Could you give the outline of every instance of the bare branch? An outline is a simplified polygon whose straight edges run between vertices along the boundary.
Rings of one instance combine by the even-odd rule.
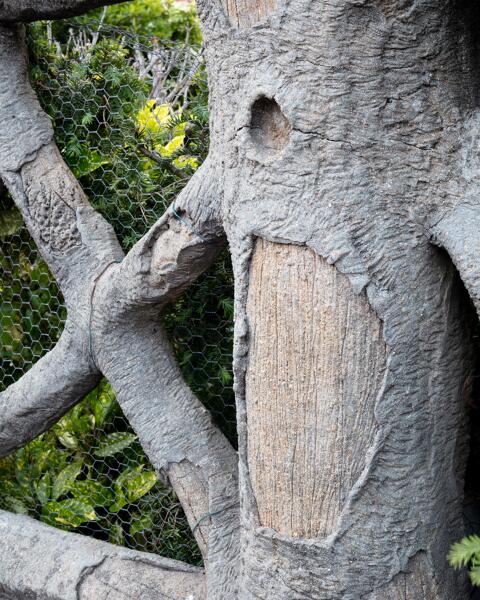
[[[30,22],[38,20],[51,19],[61,19],[79,15],[95,8],[103,6],[117,4],[127,0],[26,0],[4,0],[0,5],[0,20],[6,23],[23,22]]]
[[[154,304],[157,310],[177,297],[206,269],[211,265],[218,253],[226,244],[225,234],[220,223],[218,182],[220,177],[214,162],[210,156],[190,180],[173,204],[157,222],[130,251],[112,278],[110,293],[120,300],[120,310]]]
[[[477,201],[462,202],[436,222],[430,229],[432,240],[435,244],[444,248],[448,252],[464,283],[480,317],[480,208]]]
[[[42,255],[59,283],[68,307],[77,305],[79,292],[103,264],[122,259],[123,253],[111,227],[99,214],[92,210],[82,189],[64,162],[52,139],[52,132],[49,120],[42,110],[28,81],[26,55],[22,28],[0,26],[0,173],[23,216],[24,220]]]
[[[100,377],[99,371],[88,358],[88,354],[80,341],[80,333],[74,330],[72,323],[68,323],[57,345],[41,359],[15,383],[0,394],[0,456],[4,456],[17,448],[22,446],[36,436],[45,431],[98,384]]]
[[[176,200],[175,204],[126,256],[122,264],[114,266],[109,276],[99,282],[93,318],[94,346],[96,360],[116,391],[118,400],[154,466],[168,476],[181,502],[209,568],[208,576],[218,567],[217,579],[223,579],[221,589],[225,590],[234,585],[237,555],[238,509],[237,454],[212,421],[210,415],[185,383],[166,340],[159,321],[159,309],[175,298],[202,272],[211,264],[225,243],[224,233],[218,223],[217,209],[219,205],[218,174],[209,157]]]
[[[209,266],[226,242],[218,213],[220,204],[219,177],[210,158],[191,180],[172,207],[132,250],[121,264],[117,264],[123,255],[111,228],[90,206],[78,183],[63,162],[57,149],[47,136],[46,141],[29,141],[28,154],[21,150],[16,162],[9,165],[2,173],[34,239],[62,288],[69,312],[88,322],[93,344],[84,353],[92,352],[92,357],[116,390],[118,399],[154,466],[167,474],[181,501],[196,537],[207,559],[208,577],[218,583],[218,589],[234,591],[238,553],[238,492],[237,455],[223,435],[213,424],[209,414],[184,382],[159,324],[159,309],[176,297],[202,272]],[[19,108],[23,111],[22,98],[16,100],[5,95],[11,106],[6,109],[0,108],[0,126],[4,126]],[[26,72],[17,66],[17,72],[13,79],[22,83],[31,105],[33,93],[25,82]],[[12,32],[0,27],[0,39],[10,39]],[[0,54],[0,73],[16,62],[5,63]],[[13,145],[6,131],[0,142]]]
[[[58,530],[27,517],[0,511],[0,593],[17,598],[48,598],[52,600],[106,600],[113,597],[120,600],[202,600],[206,597],[205,578],[202,570],[183,563],[154,555],[131,550],[84,536]]]

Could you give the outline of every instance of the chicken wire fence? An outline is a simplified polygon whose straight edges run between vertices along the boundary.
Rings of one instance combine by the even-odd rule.
[[[98,23],[63,22],[34,24],[29,33],[32,83],[53,123],[58,147],[95,207],[112,223],[125,250],[129,249],[163,213],[205,157],[208,147],[207,87],[201,47],[188,42],[188,32],[182,43],[163,43]],[[100,385],[45,433],[0,461],[0,508],[29,515],[57,527],[200,565],[201,557],[175,493],[156,475],[106,381]],[[54,345],[61,334],[66,315],[61,294],[7,193],[0,191],[0,291],[1,351],[0,376],[2,389],[14,382]],[[235,422],[231,367],[233,284],[229,258],[225,253],[164,315],[164,324],[186,380],[227,435],[235,444]]]

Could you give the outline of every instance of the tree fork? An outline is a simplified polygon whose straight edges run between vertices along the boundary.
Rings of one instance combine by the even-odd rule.
[[[192,227],[183,228],[167,213],[119,265],[111,266],[99,280],[98,298],[118,297],[120,309],[105,316],[106,302],[97,304],[95,345],[102,368],[116,381],[128,410],[160,464],[168,453],[168,425],[157,432],[142,414],[155,392],[155,368],[169,370],[169,362],[148,365],[144,397],[127,397],[128,378],[138,376],[138,357],[129,357],[127,344],[114,356],[115,339],[131,339],[149,355],[159,339],[152,310],[172,298],[190,282],[189,260],[195,272],[208,264],[224,228],[231,248],[236,283],[234,364],[239,436],[242,543],[237,546],[235,518],[225,520],[215,544],[213,578],[207,573],[208,597],[252,599],[315,600],[459,600],[467,597],[465,578],[446,567],[446,553],[462,530],[461,510],[465,456],[465,391],[472,372],[472,347],[467,327],[468,308],[457,273],[479,307],[478,233],[480,156],[477,148],[479,83],[474,37],[480,14],[474,2],[399,1],[269,2],[246,3],[200,0],[199,9],[203,24],[210,89],[211,145],[206,171],[215,173],[215,192],[198,177],[176,204]],[[39,153],[52,137],[25,81],[11,78],[22,57],[7,35],[4,57],[10,69],[0,69],[2,167],[8,179]],[[209,501],[234,498],[232,467],[218,456],[218,466],[203,465],[211,490]],[[12,120],[12,88],[22,97],[25,120]],[[185,444],[187,461],[173,460],[174,465],[190,466],[190,443],[173,436],[173,448]],[[207,434],[203,441],[214,454],[219,433]],[[268,335],[278,328],[285,343],[268,344]],[[288,282],[296,311],[293,317],[284,290]],[[269,416],[278,429],[278,445],[266,424]],[[310,449],[309,435],[326,445]],[[447,255],[432,244],[445,247],[458,269],[458,274]],[[195,481],[175,471],[172,480]],[[306,460],[298,460],[297,449],[306,450]],[[275,498],[270,494],[266,481],[276,488]],[[167,384],[158,396],[170,393]],[[177,414],[170,423],[182,423]]]

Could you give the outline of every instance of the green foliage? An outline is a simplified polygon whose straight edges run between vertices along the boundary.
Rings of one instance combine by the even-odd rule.
[[[183,4],[177,3],[172,0],[135,0],[135,1],[107,7],[104,23],[141,35],[142,37],[159,38],[163,41],[168,40],[179,42],[184,40],[188,37],[190,43],[200,43],[201,37],[198,19],[194,4]],[[81,23],[88,23],[92,18],[101,19],[102,9],[98,9],[77,20]]]
[[[453,545],[448,555],[448,558],[450,565],[457,569],[468,566],[470,579],[473,585],[480,586],[480,537],[477,535],[471,535],[464,538],[459,542]]]
[[[198,563],[201,557],[193,544],[185,545],[186,526],[183,522],[183,542],[175,546],[171,541],[179,538],[178,523],[184,519],[178,500],[158,478],[155,472],[146,466],[146,459],[138,442],[121,413],[108,384],[104,382],[78,405],[72,409],[49,431],[41,435],[21,449],[0,461],[0,507],[21,514],[28,514],[49,524],[67,530],[77,530],[100,538],[118,542],[136,548],[136,539],[141,533],[143,549],[163,553],[171,557]],[[141,522],[136,518],[141,510]]]

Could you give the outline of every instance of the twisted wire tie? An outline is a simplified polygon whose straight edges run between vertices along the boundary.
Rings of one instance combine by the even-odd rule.
[[[212,512],[208,512],[198,519],[192,529],[192,533],[196,532],[195,531],[203,521],[207,519],[218,515],[229,509],[239,506],[239,502],[236,502],[236,503],[229,505],[226,506],[221,509]]]

